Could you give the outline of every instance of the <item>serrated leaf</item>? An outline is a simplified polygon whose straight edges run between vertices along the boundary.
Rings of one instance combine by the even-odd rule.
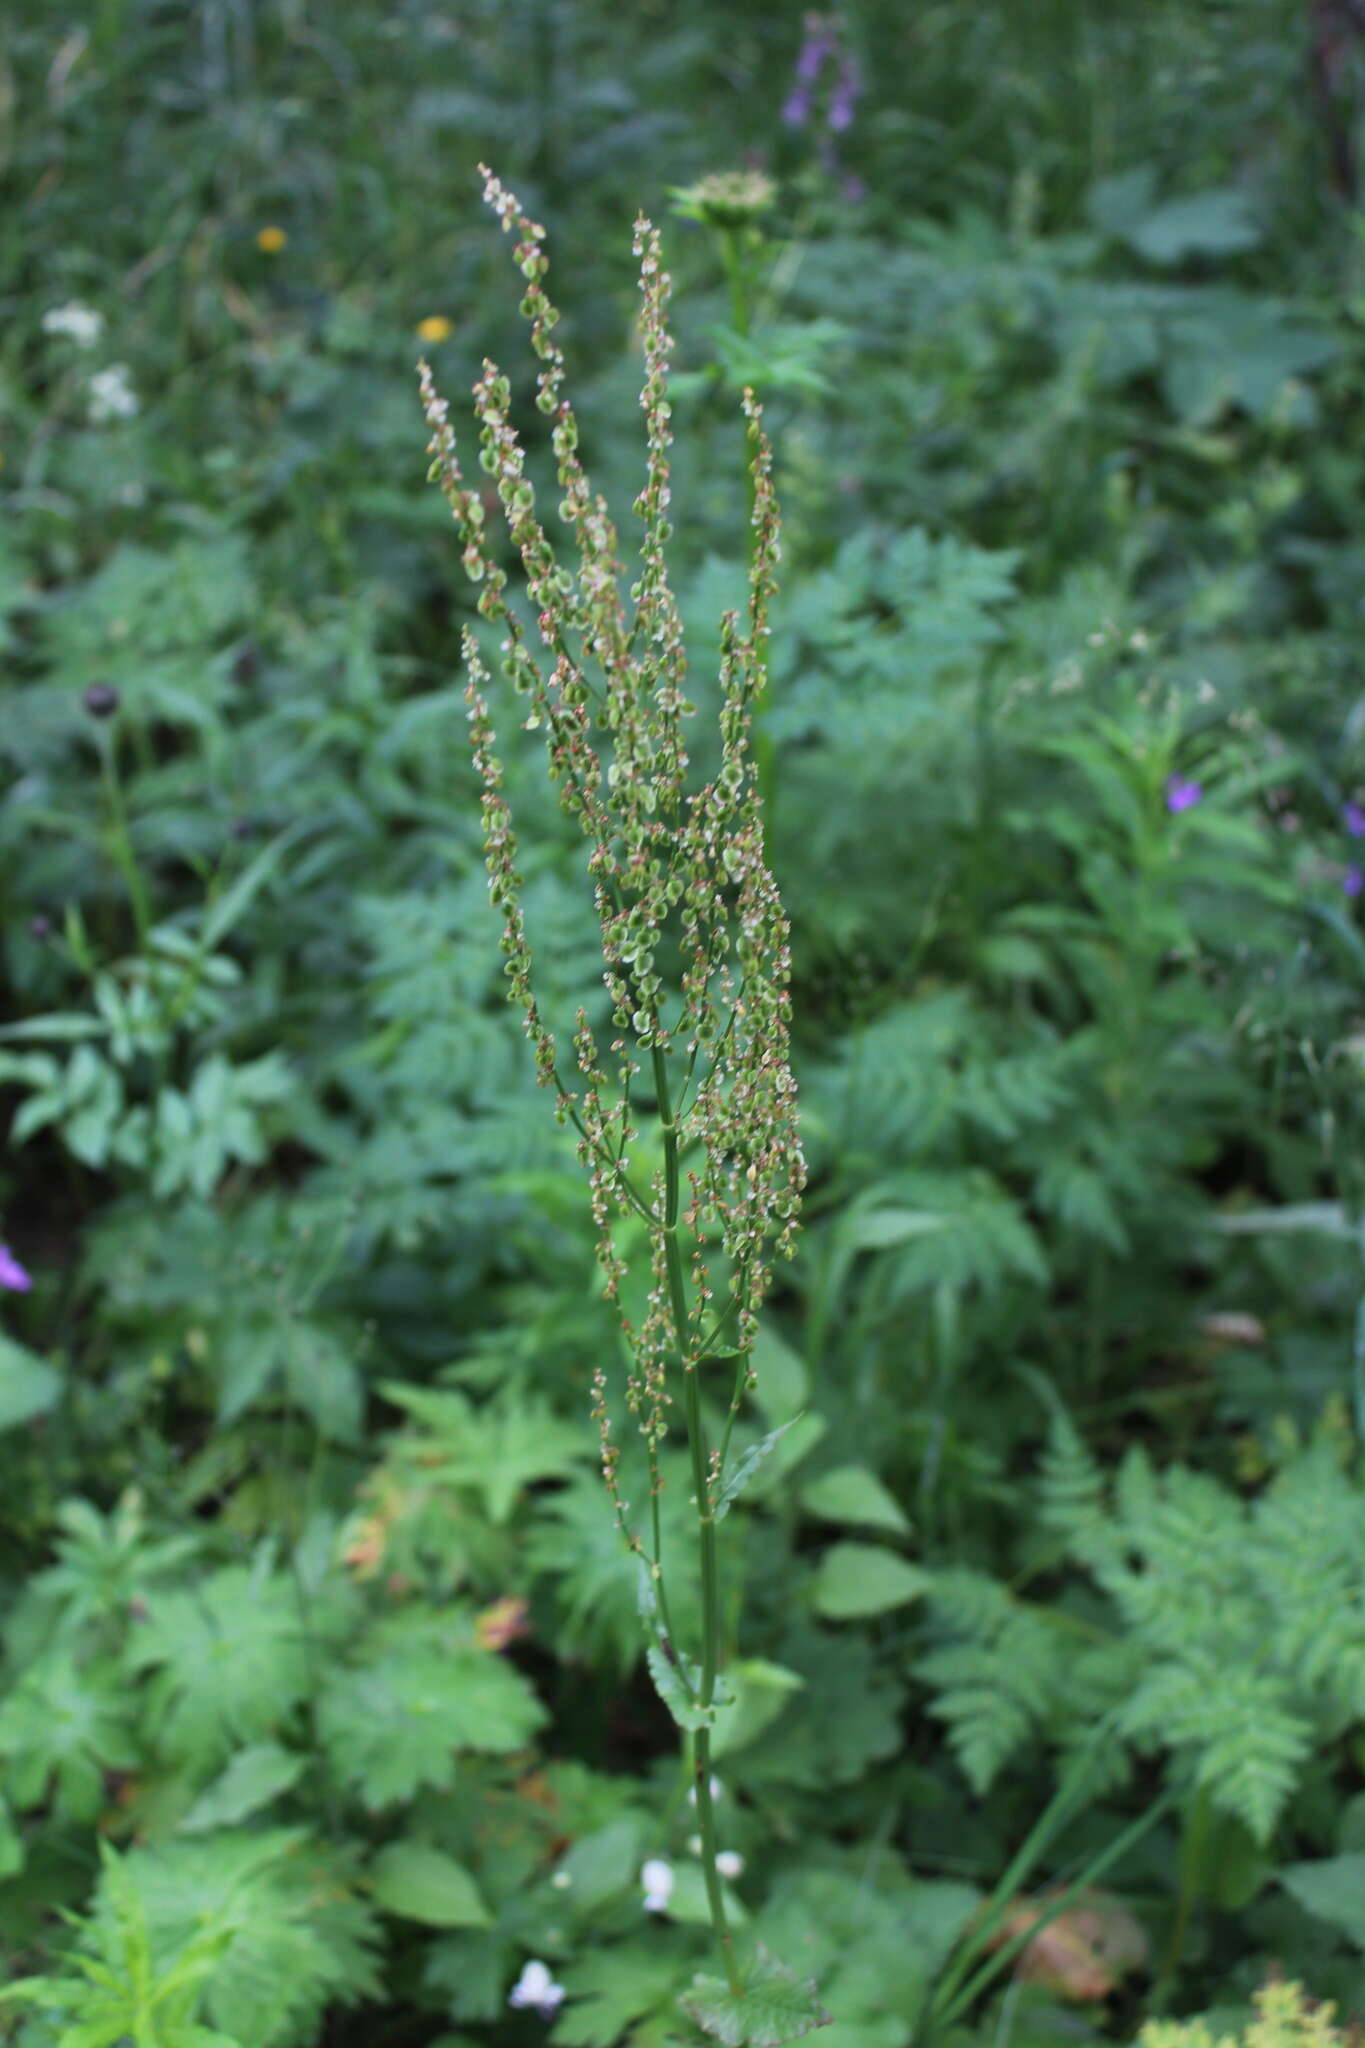
[[[724,2043],[726,2048],[776,2048],[830,2022],[830,2016],[819,2002],[813,1984],[802,1983],[760,1947],[754,1961],[745,1972],[741,1991],[735,1992],[724,1980],[699,1975],[679,2003],[704,2033]]]
[[[719,1521],[725,1518],[731,1507],[775,1449],[779,1441],[800,1417],[795,1417],[771,1430],[745,1451],[740,1457],[729,1464],[723,1478],[715,1509],[715,1519]]]
[[[646,1649],[646,1661],[657,1693],[678,1727],[687,1731],[711,1727],[715,1718],[715,1705],[700,1707],[690,1693],[681,1672],[659,1645],[652,1643]]]
[[[852,1542],[834,1545],[823,1557],[814,1582],[813,1599],[816,1612],[829,1619],[861,1618],[888,1611],[922,1596],[933,1584],[930,1573],[877,1546]]]
[[[393,1915],[436,1927],[488,1927],[493,1923],[473,1877],[465,1867],[431,1843],[407,1839],[388,1844],[379,1852],[369,1869],[369,1889],[378,1904]]]
[[[807,1483],[800,1495],[801,1505],[818,1519],[845,1525],[881,1528],[899,1534],[909,1533],[911,1524],[894,1498],[873,1472],[860,1465],[846,1465],[832,1470]]]

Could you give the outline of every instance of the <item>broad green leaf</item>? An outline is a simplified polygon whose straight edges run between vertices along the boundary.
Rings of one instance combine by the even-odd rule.
[[[50,1411],[60,1396],[62,1381],[57,1371],[30,1351],[0,1334],[0,1430],[18,1426]]]
[[[681,1974],[677,1957],[652,1946],[618,1943],[589,1950],[561,1972],[570,2001],[556,2024],[552,2038],[557,2048],[611,2048],[631,2035],[632,2023],[664,2006],[676,1988]]]
[[[596,1914],[609,1899],[638,1884],[644,1826],[641,1816],[632,1815],[614,1821],[575,1842],[556,1867],[556,1883],[565,1880],[566,1903],[577,1916]]]
[[[760,1322],[752,1353],[756,1384],[753,1400],[772,1425],[794,1420],[806,1403],[809,1392],[809,1375],[806,1363],[768,1322]]]
[[[458,1862],[430,1843],[405,1838],[383,1847],[371,1864],[369,1874],[370,1892],[380,1906],[396,1916],[439,1927],[488,1927],[493,1923],[471,1874]]]
[[[800,1674],[763,1659],[745,1659],[731,1666],[727,1675],[736,1697],[716,1714],[711,1753],[717,1758],[741,1749],[754,1740],[782,1711],[792,1693],[801,1690],[806,1682]]]
[[[704,1874],[700,1862],[680,1862],[673,1865],[673,1882],[666,1909],[667,1917],[680,1924],[709,1928],[711,1918]],[[747,1924],[748,1914],[742,1902],[728,1885],[722,1884],[728,1921],[737,1926]]]
[[[916,1237],[938,1233],[948,1227],[948,1219],[940,1213],[889,1207],[852,1216],[840,1232],[842,1242],[851,1250],[882,1250],[894,1248]]]
[[[1308,1913],[1343,1932],[1355,1947],[1365,1951],[1365,1852],[1355,1852],[1317,1861],[1301,1862],[1278,1872],[1278,1880]]]
[[[845,1465],[831,1470],[808,1482],[801,1491],[800,1500],[806,1511],[819,1519],[845,1525],[879,1528],[902,1534],[910,1532],[911,1524],[894,1498],[882,1483],[868,1468],[857,1465]]]
[[[852,1542],[834,1545],[823,1557],[815,1579],[813,1597],[816,1612],[829,1619],[853,1619],[886,1612],[922,1596],[932,1586],[932,1574],[877,1546]]]
[[[744,1973],[742,1989],[737,1993],[722,1979],[699,1975],[679,2003],[705,2034],[721,2041],[728,2048],[776,2048],[830,2022],[830,2016],[816,1998],[814,1985],[803,1983],[760,1948],[754,1961]]]
[[[1153,209],[1126,229],[1124,239],[1151,262],[1163,265],[1176,264],[1193,255],[1223,256],[1241,253],[1258,245],[1261,235],[1248,194],[1240,187],[1224,186],[1177,198]]]

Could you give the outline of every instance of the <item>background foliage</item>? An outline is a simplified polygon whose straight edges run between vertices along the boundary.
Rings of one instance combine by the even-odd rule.
[[[733,389],[755,380],[769,403],[788,538],[764,728],[772,857],[794,926],[798,1068],[813,1176],[800,1255],[767,1313],[747,1441],[792,1422],[743,1503],[720,1768],[737,1919],[818,1982],[834,2048],[888,2048],[948,2028],[947,1958],[1060,1786],[1064,1798],[1002,1925],[1020,1959],[956,2010],[951,2030],[1020,2043],[1131,2036],[1145,2017],[1205,2011],[1235,2034],[1269,1970],[1365,2008],[1362,1133],[1365,702],[1360,690],[1363,268],[1353,160],[1365,43],[1346,0],[849,4],[803,120],[790,100],[804,34],[794,11],[539,0],[315,6],[308,0],[104,0],[74,13],[37,0],[7,27],[0,73],[0,534],[3,1231],[10,1253],[0,1359],[0,1923],[10,1974],[38,1982],[0,2021],[26,2044],[552,2041],[568,2048],[675,2039],[706,1916],[670,1725],[643,1672],[634,1582],[595,1477],[589,1378],[616,1343],[575,1164],[535,1092],[497,969],[455,653],[467,601],[426,459],[410,364],[421,345],[456,391],[490,350],[528,381],[500,244],[477,208],[481,156],[545,219],[589,462],[624,514],[641,466],[629,221],[710,170],[764,166],[777,182],[737,302],[713,237],[669,221],[680,316],[675,565],[704,697],[719,611],[742,584],[744,493]],[[541,984],[570,1006],[598,985],[595,924],[572,842],[530,758],[513,769]],[[1024,1947],[1047,1894],[1147,1820],[1090,1896]],[[528,1959],[545,1960],[562,2002],[507,2004]],[[666,1911],[643,1911],[645,1861],[672,1865]]]

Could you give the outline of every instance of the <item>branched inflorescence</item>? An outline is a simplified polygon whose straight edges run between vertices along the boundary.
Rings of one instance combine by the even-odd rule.
[[[486,536],[484,498],[463,477],[447,406],[420,365],[433,468],[458,525],[481,616],[500,631],[501,672],[524,703],[523,724],[543,731],[561,802],[586,837],[615,1036],[604,1052],[581,1009],[571,1036],[571,1073],[535,997],[514,831],[488,705],[490,677],[474,630],[464,631],[469,719],[482,800],[490,896],[502,915],[509,994],[520,1005],[540,1082],[554,1091],[558,1116],[577,1130],[608,1292],[616,1299],[624,1269],[616,1218],[642,1215],[651,1230],[652,1283],[642,1324],[628,1330],[634,1361],[628,1395],[645,1439],[655,1489],[672,1374],[692,1377],[718,1349],[739,1361],[731,1416],[748,1381],[757,1314],[770,1282],[774,1254],[790,1252],[804,1176],[789,1061],[788,931],[767,859],[750,739],[751,710],[766,673],[767,614],[779,544],[770,450],[752,392],[746,394],[754,527],[747,615],[726,614],[721,631],[719,768],[703,785],[689,771],[684,634],[666,563],[670,529],[669,280],[654,227],[637,221],[647,458],[645,485],[634,506],[643,526],[639,574],[625,603],[616,529],[584,470],[545,278],[543,230],[486,170],[484,196],[515,241],[525,289],[521,305],[540,364],[536,406],[551,423],[568,567],[544,529],[511,412],[509,380],[488,360],[474,389],[482,470],[495,487],[536,618],[537,648],[507,598],[508,578]],[[664,1164],[644,1186],[630,1170],[643,1061],[662,1136]],[[605,1473],[628,1541],[641,1551],[619,1496],[604,1379],[596,1395]],[[708,1522],[715,1507],[721,1457],[706,1452],[699,1510]],[[679,1238],[690,1244],[690,1287]]]

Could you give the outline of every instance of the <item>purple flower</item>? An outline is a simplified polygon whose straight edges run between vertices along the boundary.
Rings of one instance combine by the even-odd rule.
[[[1343,808],[1342,817],[1346,832],[1353,838],[1365,838],[1365,810],[1354,801],[1348,800]]]
[[[1202,786],[1199,782],[1183,778],[1177,774],[1172,774],[1167,780],[1165,794],[1166,808],[1173,814],[1180,814],[1198,805],[1203,795]]]
[[[839,77],[831,98],[827,123],[832,132],[842,132],[852,125],[855,105],[860,91],[860,81],[856,65],[852,59],[846,58],[841,65]]]
[[[18,1292],[28,1292],[32,1284],[30,1275],[13,1255],[7,1246],[0,1244],[0,1288]]]
[[[827,57],[834,48],[834,35],[831,28],[818,13],[811,12],[806,15],[804,24],[805,38],[797,60],[795,75],[802,84],[810,85],[816,81]]]
[[[785,126],[796,128],[804,125],[810,113],[811,96],[809,87],[803,84],[797,84],[791,91],[784,105],[782,116]]]
[[[1359,865],[1352,864],[1346,868],[1342,880],[1342,888],[1348,897],[1353,898],[1360,896],[1365,885],[1365,873]]]

